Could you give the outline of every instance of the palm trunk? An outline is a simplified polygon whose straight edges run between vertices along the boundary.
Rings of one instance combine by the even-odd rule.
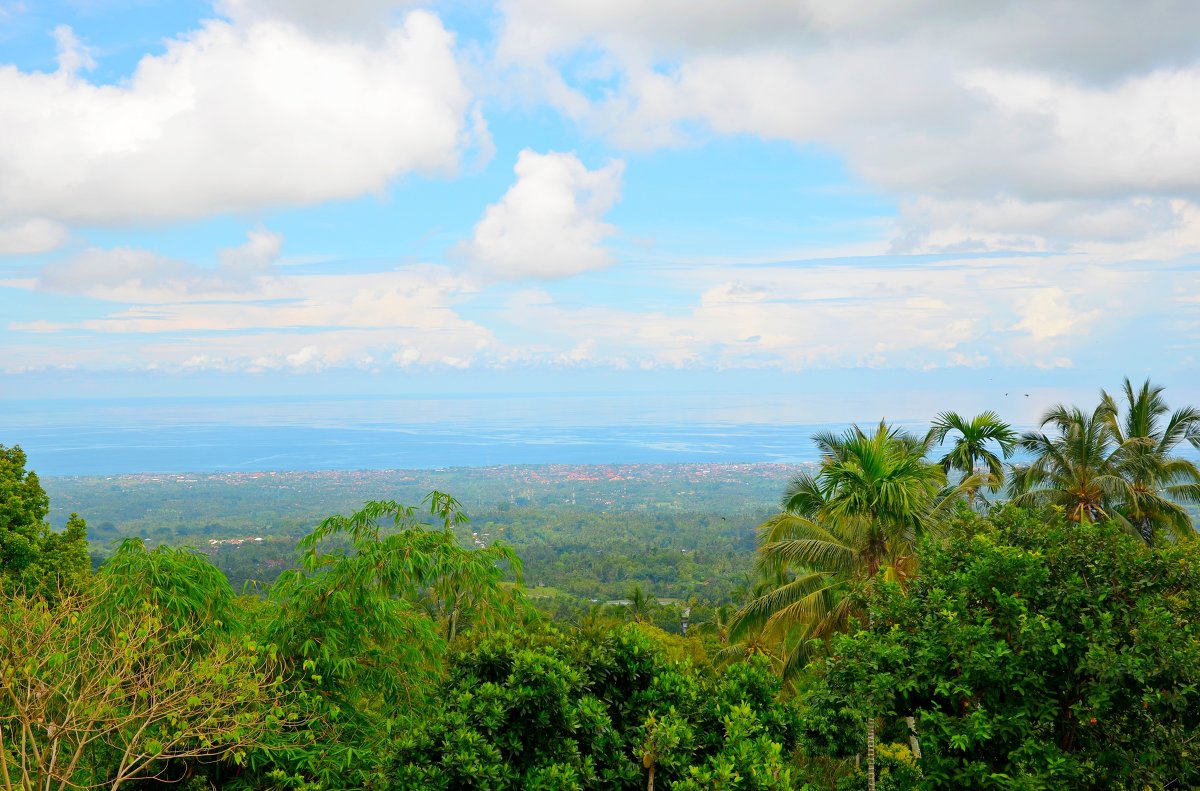
[[[655,764],[654,766],[653,762],[648,768],[648,780],[647,791],[654,791]]]
[[[868,791],[875,791],[876,787],[875,768],[876,726],[875,718],[873,716],[868,719],[867,726],[867,759]]]

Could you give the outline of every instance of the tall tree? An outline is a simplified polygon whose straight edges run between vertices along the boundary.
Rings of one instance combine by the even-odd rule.
[[[952,470],[960,472],[964,477],[972,475],[981,467],[986,467],[988,476],[984,486],[992,492],[998,492],[1004,484],[1004,466],[1001,458],[1007,459],[1019,441],[1019,435],[993,411],[986,411],[968,420],[955,412],[947,411],[939,414],[933,423],[932,436],[934,442],[941,445],[952,432],[955,436],[953,447],[939,460],[947,475]],[[971,487],[968,491],[968,498],[973,505],[980,487]],[[992,447],[999,448],[999,457]]]
[[[782,635],[800,631],[799,653],[788,660],[792,671],[801,664],[806,642],[845,628],[853,611],[847,595],[853,582],[876,578],[881,572],[890,579],[902,580],[912,572],[910,557],[917,536],[934,524],[951,499],[950,494],[979,484],[979,477],[970,476],[954,489],[947,488],[944,470],[925,459],[933,437],[918,438],[881,422],[871,435],[856,426],[840,435],[821,434],[814,437],[824,456],[818,473],[802,473],[789,485],[783,500],[783,510],[760,526],[758,565],[764,573],[780,576],[781,584],[751,600],[736,617],[733,634],[762,624]]]

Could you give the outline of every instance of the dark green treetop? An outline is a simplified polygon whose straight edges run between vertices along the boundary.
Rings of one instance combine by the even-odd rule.
[[[0,589],[16,589],[48,596],[72,586],[88,574],[90,568],[86,542],[86,522],[72,513],[62,533],[52,531],[46,520],[49,508],[49,500],[36,474],[25,469],[26,455],[19,446],[7,447],[0,445]]]

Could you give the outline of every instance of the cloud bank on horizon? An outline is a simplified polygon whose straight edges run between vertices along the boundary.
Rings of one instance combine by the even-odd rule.
[[[0,371],[10,384],[63,372],[144,372],[147,376],[361,372],[413,376],[432,371],[700,371],[717,378],[736,371],[957,370],[966,384],[993,367],[1039,372],[1097,370],[1195,380],[1192,348],[1200,335],[1200,5],[1180,0],[1143,6],[1114,0],[965,4],[949,0],[724,2],[720,0],[502,0],[470,14],[457,4],[362,0],[337,3],[223,0],[198,12],[177,4],[0,4]]]

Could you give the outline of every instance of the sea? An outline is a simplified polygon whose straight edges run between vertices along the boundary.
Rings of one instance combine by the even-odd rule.
[[[512,395],[248,399],[244,398],[0,401],[0,445],[20,445],[27,454],[27,467],[44,476],[83,476],[149,473],[451,468],[523,464],[693,463],[800,463],[817,459],[811,436],[818,431],[846,429],[850,423],[812,423],[780,397],[726,396],[696,395],[594,395],[516,394]],[[915,420],[891,420],[893,424],[923,432],[928,424]]]

